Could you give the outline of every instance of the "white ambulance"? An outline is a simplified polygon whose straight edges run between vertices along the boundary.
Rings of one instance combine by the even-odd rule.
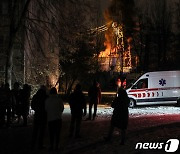
[[[130,102],[129,107],[133,107],[137,105],[147,105],[166,104],[177,104],[177,102],[179,106],[180,94],[180,72],[179,70],[177,71],[168,71],[150,72],[146,73],[143,75],[136,81],[129,87],[131,88],[126,89],[128,95],[130,99]]]

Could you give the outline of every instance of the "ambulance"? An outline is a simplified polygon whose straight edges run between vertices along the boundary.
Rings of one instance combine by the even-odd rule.
[[[152,72],[148,72],[143,75],[130,86],[130,88],[126,89],[128,95],[130,99],[130,102],[129,107],[133,107],[139,105],[147,105],[166,104],[174,104],[179,105],[180,99],[180,72],[179,70],[177,71],[166,71]]]

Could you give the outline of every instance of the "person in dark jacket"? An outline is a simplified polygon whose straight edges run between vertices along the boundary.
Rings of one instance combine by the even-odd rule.
[[[125,141],[125,137],[126,131],[128,125],[129,113],[128,109],[129,103],[129,98],[126,92],[123,88],[119,88],[117,96],[112,103],[112,108],[114,108],[112,117],[111,118],[111,124],[108,135],[109,136],[105,137],[106,140],[110,140],[115,127],[119,128],[121,131],[121,144],[123,145]]]
[[[93,84],[89,89],[88,93],[89,99],[89,118],[88,116],[87,120],[91,120],[92,114],[92,107],[94,106],[93,120],[95,120],[97,110],[97,106],[101,101],[101,90],[99,84],[95,79],[93,82]]]
[[[6,124],[7,127],[9,127],[11,123],[11,115],[12,101],[12,96],[11,91],[9,85],[9,83],[6,83],[4,89],[5,94],[5,98],[6,112],[7,119]]]
[[[7,82],[6,84],[2,84],[0,88],[0,127],[3,127],[6,123],[7,128],[8,127],[10,126],[11,114],[11,95],[9,85]],[[5,117],[6,115],[6,119]]]
[[[86,103],[84,94],[82,93],[81,86],[80,84],[77,84],[74,91],[70,96],[69,104],[70,106],[71,111],[71,115],[70,132],[70,136],[71,138],[74,134],[74,130],[75,132],[75,136],[76,138],[80,137],[80,130],[82,119],[83,114],[85,117],[86,113]]]
[[[15,121],[15,114],[18,115],[19,115],[18,111],[19,113],[18,107],[20,99],[20,86],[18,82],[15,82],[12,90],[11,91],[13,99],[12,100],[12,117]]]
[[[47,99],[48,95],[46,93],[46,88],[45,86],[41,86],[41,87],[33,97],[32,100],[31,104],[31,108],[35,111],[33,122],[33,126],[32,141],[32,147],[33,149],[38,139],[38,148],[41,149],[43,148],[43,142],[45,130],[47,122],[47,115],[45,109],[45,100]]]
[[[20,121],[20,117],[22,116],[23,118],[23,126],[27,126],[27,118],[29,114],[30,99],[31,91],[31,86],[27,84],[25,84],[24,83],[23,88],[20,92],[20,101],[19,108],[20,112],[18,116],[18,121]]]
[[[6,104],[5,99],[6,101],[6,96],[4,90],[4,85],[2,82],[0,89],[0,128],[4,126],[5,125],[5,121],[6,109]]]

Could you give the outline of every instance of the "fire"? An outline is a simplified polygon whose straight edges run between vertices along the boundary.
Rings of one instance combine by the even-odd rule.
[[[106,47],[105,51],[101,51],[99,57],[106,57],[110,55],[113,55],[114,58],[114,55],[118,56],[117,53],[119,49],[123,51],[124,51],[124,45],[122,25],[119,25],[115,22],[111,22],[111,27],[108,27],[108,31],[105,33],[105,37],[106,41],[104,42],[104,46]]]
[[[117,16],[113,16],[112,11],[111,9],[107,9],[104,13],[104,16],[107,23],[106,25],[107,29],[105,33],[105,40],[104,45],[106,48],[105,50],[100,52],[99,57],[99,62],[100,60],[102,70],[108,71],[123,72],[127,72],[132,68],[131,63],[131,48],[130,44],[132,40],[132,38],[126,38],[124,37],[123,26],[124,26],[122,22],[120,21],[114,21],[115,19],[117,20],[119,19],[115,17]],[[125,48],[125,42],[127,46]]]
[[[106,41],[104,43],[105,48],[106,47],[105,51],[101,51],[99,55],[99,57],[108,57],[110,55],[111,45],[110,40],[109,42],[108,36],[109,35],[105,34]]]
[[[104,45],[106,48],[105,50],[100,52],[99,57],[104,59],[102,66],[105,67],[101,69],[105,70],[109,70],[113,68],[115,72],[116,71],[118,72],[123,71],[128,72],[131,67],[131,48],[130,44],[132,40],[133,39],[129,37],[127,40],[127,43],[128,45],[125,51],[124,42],[123,30],[122,25],[119,25],[115,22],[111,22],[111,28],[110,26],[105,34],[105,36],[106,42],[105,40]],[[108,64],[109,66],[109,67],[107,66]]]
[[[107,48],[105,50],[100,52],[99,57],[102,57],[100,58],[105,57],[111,57],[109,56],[116,57],[117,55],[116,48],[114,47],[113,49],[111,41],[108,34],[105,34],[106,41],[104,42],[104,46]]]
[[[114,36],[113,32],[112,25],[113,22],[110,15],[108,10],[107,9],[104,13],[105,20],[106,20],[108,24],[106,25],[107,27],[107,31],[105,33],[105,40],[104,45],[106,48],[105,50],[100,52],[99,57],[108,57],[112,55],[112,53],[116,52],[115,51],[113,47],[113,34]]]

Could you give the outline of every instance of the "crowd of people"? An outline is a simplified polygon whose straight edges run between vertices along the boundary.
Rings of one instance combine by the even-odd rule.
[[[8,83],[4,84],[1,85],[0,90],[0,127],[5,127],[3,126],[10,127],[11,123],[17,119],[18,124],[19,123],[21,119],[22,116],[23,120],[23,125],[26,126],[27,126],[27,118],[29,113],[30,101],[31,86],[27,85],[29,84],[24,84],[22,89],[21,90],[18,82],[15,82],[12,90],[11,91]]]
[[[9,127],[15,118],[18,124],[22,116],[23,122],[23,126],[27,126],[27,119],[29,112],[30,105],[33,111],[34,110],[32,141],[31,145],[33,149],[37,147],[40,149],[44,148],[43,143],[46,127],[47,125],[48,127],[50,145],[49,150],[58,149],[61,130],[62,124],[62,116],[64,108],[64,104],[62,99],[58,93],[56,88],[54,87],[48,90],[45,86],[41,86],[33,97],[30,104],[31,87],[27,84],[24,85],[22,89],[20,89],[19,83],[15,82],[12,90],[11,91],[8,84],[2,85],[0,89],[0,127],[4,126]],[[114,108],[113,114],[112,116],[108,136],[104,137],[107,142],[111,139],[114,128],[115,126],[121,130],[121,144],[124,144],[125,140],[125,133],[127,128],[128,122],[128,109],[129,99],[126,92],[123,88],[119,88],[117,95],[112,104],[112,108]],[[69,137],[81,138],[80,134],[82,119],[83,116],[86,116],[87,112],[87,102],[83,93],[81,85],[77,84],[74,90],[70,95],[68,101],[70,107],[71,113],[71,119],[69,131]],[[101,90],[100,85],[95,79],[88,92],[89,100],[89,114],[87,120],[96,120],[97,105],[101,102]],[[92,109],[94,107],[94,112],[92,115]]]

